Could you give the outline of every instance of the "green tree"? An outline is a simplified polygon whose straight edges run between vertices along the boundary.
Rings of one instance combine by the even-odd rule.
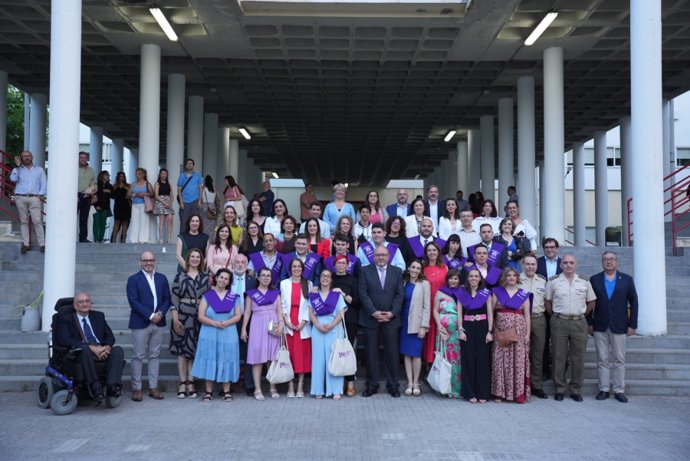
[[[24,147],[24,92],[9,84],[7,98],[7,134],[6,147],[5,151],[12,155],[20,154]]]

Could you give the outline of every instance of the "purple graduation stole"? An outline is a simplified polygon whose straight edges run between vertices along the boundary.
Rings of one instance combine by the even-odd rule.
[[[414,237],[408,238],[408,240],[413,251],[413,252],[417,258],[424,258],[424,247],[420,240],[420,236],[416,236]],[[431,242],[435,242],[442,250],[445,245],[446,241],[439,238],[435,238],[431,235],[428,240]]]
[[[358,259],[355,255],[347,254],[348,265],[346,271],[347,275],[352,275]],[[324,266],[335,274],[336,270],[334,264],[335,256],[330,256],[324,260]]]
[[[499,279],[502,274],[502,270],[499,268],[494,266],[488,265],[487,275],[484,279],[487,284],[493,286],[497,284]],[[479,269],[476,264],[466,268],[467,273],[472,269]]]
[[[375,248],[372,243],[367,241],[360,244],[360,247],[363,251],[366,257],[370,264],[375,264],[375,260],[374,256]],[[388,263],[391,264],[395,255],[395,254],[398,249],[398,245],[389,242],[386,246],[389,252],[389,258]]]
[[[449,259],[447,255],[443,255],[442,257],[444,262],[449,269],[453,269],[460,270],[464,267],[464,265],[467,260],[467,258],[463,257],[464,258],[460,259],[455,258]]]
[[[501,305],[505,308],[515,310],[519,310],[524,302],[529,298],[530,304],[530,311],[532,310],[533,294],[522,289],[520,289],[512,296],[510,296],[506,289],[501,286],[493,288],[493,291]]]
[[[330,291],[325,300],[322,299],[320,293],[309,293],[308,297],[312,308],[317,316],[323,316],[328,315],[334,312],[337,306],[340,297],[340,293],[332,291]]]
[[[487,288],[483,288],[476,293],[474,299],[471,295],[463,286],[458,291],[458,298],[462,306],[466,311],[479,309],[484,306],[491,295],[492,291]]]
[[[451,287],[444,286],[438,290],[449,296],[453,298],[456,302],[459,298],[459,287],[454,289],[449,288]]]
[[[219,313],[228,313],[234,310],[237,301],[240,296],[234,293],[228,292],[222,300],[220,300],[220,304],[216,305],[209,302],[214,312]],[[213,290],[209,290],[204,296],[209,301],[207,296],[212,292],[215,294],[216,298],[220,299],[219,298],[217,293]]]
[[[261,306],[274,303],[280,292],[279,290],[269,290],[264,294],[258,289],[253,289],[246,292],[245,295],[249,296],[252,300],[256,304]]]
[[[277,253],[273,267],[271,268],[272,276],[272,281],[279,281],[282,270],[284,263],[284,261],[281,254]],[[255,273],[258,274],[260,270],[267,266],[262,256],[262,252],[250,253],[249,258],[253,265]]]
[[[490,266],[495,266],[499,259],[501,253],[505,247],[505,245],[499,242],[492,242],[491,250],[489,250],[487,264]],[[468,247],[468,258],[471,262],[475,261],[474,257],[475,249],[478,244]]]
[[[306,279],[310,279],[316,268],[321,258],[318,254],[314,253],[309,253],[306,257],[304,263],[303,277]]]

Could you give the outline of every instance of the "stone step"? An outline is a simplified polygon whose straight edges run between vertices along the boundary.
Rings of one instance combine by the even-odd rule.
[[[686,364],[666,364],[662,365],[629,363],[626,361],[625,371],[626,383],[628,379],[643,380],[678,381],[690,381],[690,365]],[[585,364],[585,370],[584,374],[585,378],[597,379],[597,367],[595,362]]]
[[[690,322],[669,322],[668,327],[668,335],[690,335]]]

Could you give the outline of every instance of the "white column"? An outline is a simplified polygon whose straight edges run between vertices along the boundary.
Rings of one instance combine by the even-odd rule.
[[[219,138],[220,146],[219,144],[220,159],[219,164],[218,185],[219,189],[225,188],[223,180],[225,176],[230,175],[230,127],[223,126],[219,126]]]
[[[160,138],[160,84],[161,50],[158,45],[144,43],[141,47],[141,68],[140,101],[139,150],[138,165],[146,170],[149,183],[155,182],[160,166],[159,154]],[[157,242],[157,224],[155,215],[149,215],[149,242]]]
[[[518,153],[518,172],[517,189],[520,199],[520,215],[534,225],[536,221],[535,164],[535,128],[534,77],[530,76],[518,78],[517,89],[518,131],[517,135],[518,139],[517,145]]]
[[[111,177],[111,181],[114,182],[116,178],[116,174],[120,171],[124,171],[123,164],[123,138],[112,138],[111,157],[111,165],[110,169]]]
[[[474,193],[478,191],[480,186],[481,171],[480,168],[481,164],[480,161],[481,151],[480,144],[481,138],[479,129],[470,129],[468,132],[468,190],[465,194],[469,197],[469,193]]]
[[[236,139],[229,139],[229,154],[228,175],[232,175],[237,183],[240,184],[241,179],[239,176],[239,141]]]
[[[81,1],[67,0],[52,0],[51,7],[50,87],[51,125],[49,135],[50,161],[50,172],[47,188],[48,201],[46,209],[46,252],[44,260],[44,293],[42,315],[42,331],[49,331],[55,304],[59,298],[73,296],[75,287],[76,235],[77,221],[77,189],[78,173],[76,165],[78,160],[81,62],[81,32],[82,24]]]
[[[638,332],[647,335],[664,335],[667,330],[666,301],[666,272],[663,207],[662,116],[661,0],[649,0],[645,2],[630,1],[631,65],[631,155],[633,198],[634,277],[638,282],[637,286],[640,309],[638,319]]]
[[[166,167],[168,170],[171,184],[173,184],[173,191],[176,193],[177,188],[174,186],[177,182],[180,172],[183,167],[184,147],[185,115],[185,89],[186,79],[184,75],[174,73],[168,75],[167,100],[166,161]],[[179,231],[180,219],[173,219],[173,235],[178,235]],[[173,205],[177,215],[179,212],[179,206],[176,200],[173,200]]]
[[[6,150],[6,140],[7,118],[7,105],[8,83],[8,76],[7,72],[0,70],[0,149]]]
[[[481,189],[485,199],[490,199],[495,200],[495,171],[494,148],[494,117],[489,115],[480,116],[481,148],[480,146],[481,156]]]
[[[24,97],[24,140],[23,147],[27,149],[29,145],[30,127],[31,98],[29,94],[25,92]]]
[[[595,178],[595,195],[596,243],[597,246],[605,246],[605,229],[608,223],[608,193],[607,170],[607,140],[605,131],[596,131],[594,134]]]
[[[45,152],[46,122],[47,98],[46,94],[36,93],[30,96],[31,103],[30,110],[30,118],[29,143],[28,147],[34,157],[35,164],[44,167],[46,159]]]
[[[580,247],[586,246],[586,224],[585,201],[585,174],[584,145],[581,141],[573,145],[573,203],[575,246]]]
[[[135,148],[131,148],[133,149],[129,149],[130,154],[129,157],[129,162],[127,174],[128,182],[132,182],[135,177],[136,168],[138,168],[139,164],[139,150]]]
[[[542,229],[542,236],[555,238],[560,242],[565,241],[565,219],[564,164],[564,91],[563,66],[563,49],[558,47],[552,47],[544,50],[544,167],[542,187],[542,208],[549,211],[543,214]]]
[[[190,96],[188,103],[187,138],[187,158],[192,158],[195,162],[195,170],[201,173],[203,166],[203,137],[204,115],[204,99],[200,96]]]
[[[203,171],[203,176],[210,175],[215,179],[215,174],[217,169],[218,147],[218,114],[212,113],[206,113],[204,119],[203,166],[203,170],[199,169],[198,171]]]
[[[670,100],[663,100],[662,108],[663,116],[663,178],[667,177],[675,168],[672,167],[672,154],[674,147],[672,141],[672,133],[674,121],[674,115],[673,102]],[[664,222],[672,222],[672,217],[670,212],[672,205],[670,199],[671,195],[670,190],[664,193]],[[672,181],[667,180],[663,182],[665,191],[672,183]]]
[[[512,98],[501,98],[498,102],[498,176],[499,180],[497,209],[502,215],[508,196],[506,192],[508,186],[514,185],[514,145],[513,141],[514,125],[514,106]]]
[[[90,129],[89,160],[89,165],[97,175],[102,169],[103,134],[103,127],[93,126]],[[115,181],[114,177],[110,180]]]
[[[631,142],[631,118],[627,116],[620,119],[620,126],[621,168],[621,206],[623,229],[623,245],[628,247],[629,243],[628,210],[628,201],[632,196],[632,181]]]
[[[468,141],[460,141],[456,143],[457,149],[457,166],[456,170],[457,178],[457,190],[463,190],[463,197],[466,201],[469,194],[468,185]]]

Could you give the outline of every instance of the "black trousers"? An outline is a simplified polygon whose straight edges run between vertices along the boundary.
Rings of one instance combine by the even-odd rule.
[[[346,322],[346,329],[349,341],[353,347],[356,356],[357,351],[355,347],[355,342],[358,333],[359,327],[358,323]],[[355,377],[354,375],[345,376],[345,381],[350,382],[354,381]]]
[[[378,389],[380,368],[379,359],[379,338],[381,337],[383,343],[384,361],[387,381],[386,386],[388,390],[398,389],[399,385],[398,379],[399,357],[399,333],[400,327],[391,327],[384,323],[375,328],[361,327],[364,335],[366,356],[367,360],[367,380],[366,385],[368,389]]]
[[[89,213],[91,206],[91,196],[86,196],[82,193],[78,193],[78,207],[79,229],[79,241],[81,242],[87,240],[88,226],[88,219]]]
[[[464,321],[463,324],[467,339],[462,345],[462,355],[461,359],[462,371],[462,394],[465,399],[470,399],[474,398],[487,401],[490,397],[490,345],[485,342],[488,329],[488,320],[481,320],[479,321]]]
[[[248,346],[248,342],[242,341],[240,338],[239,345],[240,359],[240,363],[244,368],[244,385],[245,391],[249,392],[253,392],[255,388],[255,384],[253,379],[252,366],[246,363],[247,354]],[[241,327],[242,321],[237,323],[238,336],[242,335],[241,334]],[[249,334],[249,323],[247,326],[247,334]]]
[[[113,346],[110,354],[106,360],[106,386],[121,386],[122,372],[124,365],[124,354],[123,349],[119,346]],[[79,360],[82,367],[85,379],[90,389],[94,394],[102,392],[102,387],[98,379],[95,365],[98,360],[94,356],[86,344],[79,356]]]

